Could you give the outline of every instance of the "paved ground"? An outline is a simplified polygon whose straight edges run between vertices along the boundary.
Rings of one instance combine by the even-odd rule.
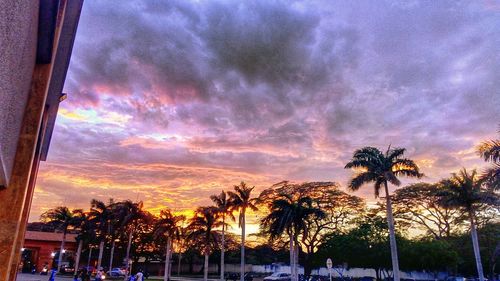
[[[33,274],[18,274],[17,279],[17,281],[47,281],[49,277],[45,275]],[[70,281],[72,280],[71,277],[56,277],[56,281]]]

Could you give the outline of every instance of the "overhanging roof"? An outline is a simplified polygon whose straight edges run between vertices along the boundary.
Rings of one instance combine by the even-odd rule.
[[[43,135],[40,159],[44,161],[47,159],[48,152],[56,120],[59,104],[61,100],[63,88],[67,73],[71,56],[83,2],[83,0],[66,0],[66,4],[67,6],[64,13],[61,18],[62,21],[60,37],[54,53],[55,57],[53,61],[53,69],[49,85],[46,106],[47,122],[45,128],[41,128],[45,130]]]

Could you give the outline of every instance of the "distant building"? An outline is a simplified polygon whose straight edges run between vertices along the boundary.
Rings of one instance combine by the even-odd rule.
[[[58,253],[59,255],[62,238],[63,233],[34,231],[27,231],[25,235],[24,244],[21,255],[22,256],[19,268],[22,272],[30,272],[33,270],[40,272],[46,264],[50,269],[57,260]],[[77,247],[76,234],[67,234],[66,237],[64,249],[63,263],[72,267],[74,262],[74,256]]]

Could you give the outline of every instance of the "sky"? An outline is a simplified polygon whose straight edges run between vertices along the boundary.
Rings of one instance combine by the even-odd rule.
[[[142,200],[146,208],[154,212],[167,207],[179,212],[187,212],[199,206],[211,204],[208,197],[243,181],[256,187],[256,193],[278,181],[335,181],[345,186],[353,172],[343,168],[355,149],[365,146],[407,148],[406,156],[416,161],[426,175],[421,181],[436,181],[463,167],[480,168],[485,165],[476,155],[474,147],[483,140],[496,137],[500,116],[500,3],[492,0],[464,1],[186,1],[115,1],[93,0],[84,3],[64,91],[69,97],[61,105],[47,162],[41,164],[30,219],[35,220],[47,209],[60,205],[76,208],[88,208],[91,199]],[[373,201],[373,187],[367,186],[355,194]]]

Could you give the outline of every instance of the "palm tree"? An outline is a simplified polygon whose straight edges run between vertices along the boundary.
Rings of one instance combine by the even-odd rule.
[[[43,222],[47,222],[52,224],[56,226],[56,227],[63,232],[58,260],[57,267],[57,271],[59,274],[61,266],[63,255],[65,251],[64,247],[66,238],[67,232],[69,228],[77,223],[77,218],[79,213],[83,213],[83,210],[75,210],[71,211],[66,207],[62,206],[52,209],[51,209],[41,215],[41,219]]]
[[[130,254],[133,236],[136,230],[136,222],[141,218],[145,217],[142,210],[143,206],[142,202],[135,203],[129,200],[124,200],[126,201],[117,202],[115,208],[114,216],[117,221],[120,222],[120,228],[128,233],[128,240],[126,254],[126,272],[127,278],[130,271]]]
[[[225,250],[225,232],[226,216],[234,220],[235,220],[230,200],[225,191],[223,191],[218,195],[213,195],[209,197],[214,203],[217,211],[222,219],[222,225],[221,246],[220,279],[225,281],[225,256],[224,258]]]
[[[388,225],[389,229],[392,264],[394,281],[400,281],[400,276],[394,225],[394,221],[392,211],[391,200],[388,188],[388,182],[399,187],[401,183],[398,177],[402,176],[420,178],[423,176],[420,172],[418,167],[414,161],[403,157],[405,150],[404,148],[397,148],[391,149],[390,145],[385,154],[378,149],[373,147],[365,147],[355,151],[350,162],[346,164],[345,168],[357,168],[363,170],[349,181],[348,189],[355,191],[365,184],[374,182],[375,196],[377,199],[383,184],[385,192]]]
[[[90,222],[86,213],[80,210],[76,210],[74,216],[74,225],[75,229],[78,229],[78,234],[76,238],[78,242],[78,246],[76,255],[75,266],[74,265],[75,271],[75,275],[79,267],[81,255],[82,250],[84,243],[89,243],[93,236],[93,228],[91,222]]]
[[[175,245],[177,249],[178,256],[177,275],[178,276],[180,276],[181,270],[181,264],[183,253],[183,252],[187,250],[188,246],[188,231],[187,227],[180,227],[179,239]],[[180,225],[184,226],[185,219],[184,219]]]
[[[313,200],[309,197],[303,197],[295,198],[290,194],[281,193],[268,205],[270,213],[261,220],[261,226],[270,236],[271,240],[277,239],[286,233],[290,238],[290,263],[293,280],[298,280],[298,274],[297,265],[299,246],[298,237],[302,234],[307,231],[307,221],[312,217],[316,217],[321,218],[325,216],[324,212],[317,208],[313,207]]]
[[[122,224],[121,220],[124,218],[120,217],[121,214],[120,211],[121,211],[119,207],[120,207],[119,203],[115,203],[113,202],[109,204],[108,209],[109,209],[111,214],[110,215],[109,219],[108,230],[109,238],[111,242],[110,256],[109,263],[109,270],[113,269],[114,253],[117,240],[117,234],[119,235],[121,232]]]
[[[480,281],[484,281],[484,275],[481,260],[479,244],[476,227],[475,212],[480,205],[489,204],[498,204],[498,195],[493,192],[483,188],[484,179],[479,177],[475,169],[469,173],[464,167],[458,174],[453,173],[451,178],[441,182],[445,190],[440,194],[441,198],[440,203],[444,206],[452,208],[461,209],[468,213],[471,229],[471,235],[478,274]]]
[[[181,222],[186,218],[183,216],[175,216],[170,210],[166,209],[161,211],[158,219],[155,223],[154,232],[154,236],[157,238],[162,236],[166,238],[165,267],[164,277],[164,281],[170,280],[169,272],[172,244],[174,240],[178,240],[181,234],[181,229],[182,227]]]
[[[205,256],[204,265],[204,281],[207,281],[208,277],[208,269],[209,255],[217,245],[217,233],[215,229],[222,226],[222,222],[218,216],[217,208],[212,207],[199,207],[195,212],[194,217],[190,219],[190,222],[188,226],[189,231],[188,238],[200,247],[201,253]]]
[[[107,205],[102,201],[94,199],[91,202],[91,208],[89,214],[89,218],[92,223],[96,226],[97,234],[99,242],[99,250],[98,263],[97,268],[101,268],[103,252],[104,250],[104,244],[107,236],[111,232],[110,227],[111,220],[113,216],[112,210],[110,209],[109,205]]]
[[[493,163],[492,167],[487,168],[483,176],[489,186],[493,190],[500,190],[500,140],[489,140],[491,141],[486,141],[481,144],[477,149],[478,153],[485,161]]]
[[[240,277],[240,281],[244,281],[245,269],[245,228],[246,220],[245,215],[247,208],[256,211],[259,209],[256,206],[256,198],[251,198],[251,192],[256,187],[248,187],[245,182],[241,181],[240,185],[234,185],[234,192],[229,190],[228,194],[230,199],[231,209],[239,211],[239,217],[238,222],[239,226],[242,230],[241,239],[241,258]]]

